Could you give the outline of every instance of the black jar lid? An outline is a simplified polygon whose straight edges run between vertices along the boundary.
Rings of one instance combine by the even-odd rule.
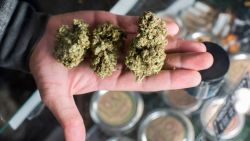
[[[214,59],[213,65],[209,68],[205,70],[200,71],[202,78],[203,81],[207,81],[219,78],[224,76],[227,72],[229,68],[230,62],[228,54],[220,45],[210,42],[204,42],[205,45],[207,49],[207,52],[211,53]]]

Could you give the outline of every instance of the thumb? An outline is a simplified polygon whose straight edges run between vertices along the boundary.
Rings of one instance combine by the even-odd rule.
[[[44,91],[41,91],[41,96],[45,104],[49,108],[60,123],[64,130],[64,133],[66,141],[84,141],[86,136],[85,129],[82,117],[81,116],[74,101],[73,96],[71,95],[66,91],[60,88],[55,89],[55,88]]]

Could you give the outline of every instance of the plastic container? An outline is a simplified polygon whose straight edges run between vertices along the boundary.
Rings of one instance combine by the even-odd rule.
[[[204,42],[205,45],[207,49],[207,52],[211,53],[214,59],[214,61],[213,65],[209,68],[205,70],[200,71],[202,78],[202,82],[196,87],[185,89],[189,92],[188,93],[194,96],[198,99],[207,99],[216,96],[221,87],[224,82],[224,77],[226,74],[229,68],[230,63],[228,54],[227,53],[222,47],[217,44],[210,42]]]

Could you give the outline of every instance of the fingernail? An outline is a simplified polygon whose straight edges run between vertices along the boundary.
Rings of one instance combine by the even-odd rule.
[[[204,52],[206,52],[207,48],[206,50],[206,47],[204,43],[199,43],[202,48],[204,48]]]

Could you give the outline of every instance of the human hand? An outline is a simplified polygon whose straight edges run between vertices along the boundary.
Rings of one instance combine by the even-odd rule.
[[[204,45],[200,43],[178,39],[172,36],[178,33],[178,28],[176,24],[169,20],[166,20],[169,35],[166,50],[167,56],[165,69],[160,72],[159,74],[145,78],[142,82],[138,83],[132,72],[123,72],[124,65],[118,63],[117,70],[113,74],[113,75],[104,79],[100,79],[91,69],[86,61],[86,60],[77,67],[72,69],[67,69],[61,64],[57,62],[53,55],[53,51],[55,44],[55,37],[57,29],[63,24],[71,24],[73,19],[82,19],[93,27],[106,21],[110,21],[112,23],[121,27],[128,35],[125,44],[126,48],[137,30],[137,17],[127,16],[119,16],[104,12],[83,11],[81,12],[69,13],[50,17],[49,21],[43,36],[34,49],[30,59],[30,69],[35,79],[43,101],[53,113],[63,127],[66,141],[81,141],[85,139],[85,130],[82,118],[74,102],[73,95],[82,94],[103,89],[108,90],[131,91],[155,91],[171,89],[177,89],[195,86],[199,84],[201,80],[201,77],[198,71],[209,67],[212,65],[213,59],[211,55],[207,53]]]

